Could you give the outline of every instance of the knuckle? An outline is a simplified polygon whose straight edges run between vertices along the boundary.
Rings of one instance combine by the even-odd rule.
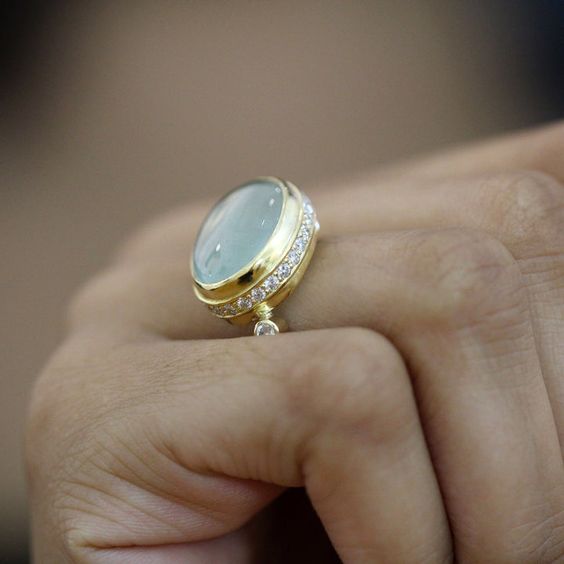
[[[416,257],[411,263],[416,270],[413,280],[426,294],[425,298],[424,321],[446,325],[453,328],[470,325],[493,316],[502,318],[516,314],[520,316],[526,311],[527,303],[525,290],[518,265],[505,246],[498,240],[482,231],[465,229],[449,229],[430,233],[420,239],[414,250]]]
[[[509,243],[515,245],[531,244],[537,242],[549,242],[562,239],[562,225],[564,221],[564,192],[559,182],[554,178],[546,174],[535,171],[520,171],[491,176],[484,181],[481,188],[484,200],[483,209],[489,210],[490,221]]]
[[[405,427],[412,413],[410,400],[406,400],[406,392],[411,393],[403,360],[393,345],[383,337],[367,329],[347,328],[349,329],[320,333],[321,341],[316,343],[314,352],[292,372],[289,384],[289,393],[293,408],[305,413],[315,424],[352,432],[365,431],[381,433],[394,432]]]

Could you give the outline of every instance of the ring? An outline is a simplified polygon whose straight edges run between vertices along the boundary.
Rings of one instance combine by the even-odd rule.
[[[194,245],[191,263],[191,272],[195,294],[214,315],[233,324],[246,324],[254,321],[254,335],[276,335],[287,328],[284,321],[273,317],[273,309],[290,295],[303,277],[315,249],[319,227],[315,211],[308,197],[292,183],[275,177],[260,177],[238,186],[216,203],[202,223]]]

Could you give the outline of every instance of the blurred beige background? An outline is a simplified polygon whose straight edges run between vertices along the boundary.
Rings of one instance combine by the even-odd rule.
[[[548,119],[558,111],[538,73],[535,57],[546,48],[531,25],[531,9],[526,2],[515,2],[509,14],[503,8],[508,3],[463,3],[432,1],[246,1],[216,2],[173,0],[164,2],[134,1],[52,2],[39,19],[23,69],[3,87],[0,127],[0,245],[2,321],[0,325],[0,560],[25,559],[26,508],[21,443],[26,401],[32,381],[62,335],[64,304],[77,287],[102,265],[116,243],[136,225],[160,211],[195,198],[214,196],[250,177],[268,173],[288,177],[303,187],[322,186],[326,180],[393,159]]]

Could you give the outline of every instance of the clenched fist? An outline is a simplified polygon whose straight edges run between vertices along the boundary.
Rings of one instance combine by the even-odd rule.
[[[281,308],[293,332],[266,338],[251,337],[210,315],[189,289],[188,255],[207,206],[179,210],[145,228],[122,247],[112,265],[86,286],[70,304],[70,333],[37,381],[31,403],[27,435],[27,453],[31,490],[35,561],[42,563],[252,563],[256,562],[435,563],[550,563],[564,561],[564,239],[564,126],[558,125],[392,168],[339,184],[313,197],[322,225],[318,249],[299,289]]]

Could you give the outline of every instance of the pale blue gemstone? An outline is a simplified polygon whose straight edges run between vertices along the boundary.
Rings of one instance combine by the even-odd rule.
[[[214,284],[230,277],[252,262],[255,257],[263,250],[277,226],[283,208],[283,191],[276,183],[265,180],[257,180],[248,183],[232,191],[217,203],[204,221],[196,240],[193,256],[193,267],[195,276],[198,281],[205,284]]]

